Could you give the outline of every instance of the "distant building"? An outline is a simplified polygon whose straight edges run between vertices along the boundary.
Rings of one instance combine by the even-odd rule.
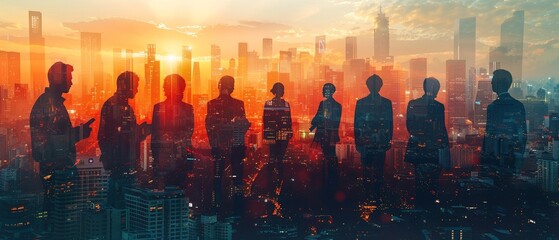
[[[126,207],[129,211],[130,226],[128,234],[135,232],[147,231],[153,239],[175,240],[185,239],[188,235],[187,229],[189,211],[188,208],[188,201],[185,196],[183,191],[177,188],[167,188],[163,191],[159,191],[145,188],[131,188],[125,195]],[[142,238],[146,240],[151,238]]]

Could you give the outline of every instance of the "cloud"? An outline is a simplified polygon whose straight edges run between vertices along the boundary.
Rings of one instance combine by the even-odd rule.
[[[502,1],[498,0],[454,1],[445,1],[427,0],[423,1],[407,0],[388,0],[382,2],[383,10],[390,19],[391,28],[394,28],[396,36],[408,39],[416,34],[418,38],[424,38],[453,37],[455,19],[476,16],[477,20],[478,36],[500,35],[500,24],[506,19],[510,17],[515,10],[525,10],[525,29],[526,41],[537,41],[559,35],[559,2],[552,0],[531,1],[517,0]],[[379,3],[368,3],[356,8],[350,16],[359,17],[364,20],[373,21],[379,10]]]
[[[0,30],[18,30],[23,28],[19,25],[15,23],[11,22],[0,21]]]

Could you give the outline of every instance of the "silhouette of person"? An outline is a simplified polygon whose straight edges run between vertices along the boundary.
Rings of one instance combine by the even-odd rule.
[[[425,94],[421,97],[410,101],[407,110],[407,119],[406,123],[408,131],[410,135],[405,154],[405,161],[414,164],[415,169],[416,189],[416,206],[428,208],[434,206],[438,188],[438,181],[441,171],[441,167],[439,163],[439,152],[447,150],[449,145],[448,136],[445,124],[444,105],[435,100],[441,85],[438,80],[434,78],[425,78],[423,85]]]
[[[44,210],[48,212],[47,228],[48,232],[52,231],[56,238],[61,233],[60,229],[65,226],[58,225],[59,221],[53,222],[53,219],[68,219],[76,215],[71,212],[73,202],[56,200],[76,194],[73,184],[67,183],[77,181],[77,170],[75,166],[76,156],[75,144],[81,140],[89,137],[92,130],[90,126],[94,119],[89,120],[86,124],[73,127],[67,110],[64,104],[63,93],[68,93],[72,85],[72,76],[73,66],[61,62],[56,62],[48,69],[48,80],[49,84],[44,93],[39,96],[32,108],[30,115],[31,141],[33,159],[38,162],[40,167],[40,173],[44,188]]]
[[[270,163],[271,177],[273,172],[276,171],[278,175],[276,187],[279,187],[283,181],[283,161],[289,142],[293,135],[291,113],[290,107],[289,103],[282,98],[284,94],[284,85],[278,81],[272,88],[270,92],[274,94],[274,98],[264,103],[263,128],[264,141],[269,145]]]
[[[137,123],[133,108],[129,105],[128,100],[134,98],[138,91],[138,87],[139,77],[133,72],[127,71],[120,74],[117,79],[117,89],[113,96],[106,100],[101,109],[101,118],[98,136],[98,140],[101,151],[101,155],[100,159],[103,163],[104,169],[110,171],[108,195],[108,204],[113,207],[121,209],[125,207],[124,196],[124,188],[130,187],[134,184],[136,179],[137,161],[140,155],[140,144],[150,133],[150,126],[145,122],[139,125]]]
[[[481,160],[482,164],[495,167],[502,171],[506,171],[511,173],[519,173],[523,163],[523,157],[525,149],[527,132],[525,108],[521,102],[513,98],[508,92],[512,82],[512,76],[507,70],[500,69],[493,71],[493,77],[491,82],[493,92],[498,94],[498,98],[488,105],[487,112],[487,127],[483,142]]]
[[[342,106],[332,97],[336,90],[335,86],[331,83],[327,83],[323,85],[323,95],[325,100],[321,101],[316,114],[312,119],[310,131],[316,129],[313,141],[319,143],[321,146],[324,157],[323,177],[325,190],[327,195],[331,195],[335,193],[338,181],[338,161],[336,156],[335,147],[336,143],[340,141],[338,133],[341,118]]]
[[[226,75],[221,78],[218,85],[219,93],[218,97],[208,102],[207,107],[207,115],[205,121],[208,136],[214,161],[214,170],[213,205],[215,213],[219,213],[224,197],[222,190],[222,181],[224,166],[227,160],[230,161],[232,169],[234,200],[235,207],[234,208],[235,214],[240,215],[243,211],[242,203],[243,197],[243,168],[242,161],[245,156],[245,148],[244,137],[250,125],[245,113],[244,104],[241,100],[236,99],[230,96],[234,89],[234,78]]]
[[[354,131],[356,148],[361,155],[361,159],[363,170],[363,183],[368,198],[374,193],[373,200],[379,200],[383,182],[384,164],[386,151],[390,149],[393,132],[393,118],[392,101],[381,96],[379,92],[383,84],[382,79],[376,74],[369,77],[366,81],[366,85],[370,92],[369,95],[357,101],[354,120]]]
[[[192,162],[188,160],[192,155],[192,146],[191,139],[194,129],[194,119],[193,106],[182,101],[186,85],[185,81],[179,74],[173,74],[165,77],[163,85],[166,100],[155,105],[153,110],[151,148],[154,159],[153,168],[156,177],[157,187],[161,189],[170,185],[177,186],[184,188],[185,179],[187,172],[190,168]]]

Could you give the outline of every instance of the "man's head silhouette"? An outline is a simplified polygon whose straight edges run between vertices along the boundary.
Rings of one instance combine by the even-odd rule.
[[[498,69],[493,72],[493,75],[491,83],[493,92],[497,93],[498,94],[503,93],[508,91],[512,83],[512,76],[510,72],[506,70],[502,69]]]
[[[59,61],[55,63],[49,68],[48,72],[48,76],[49,88],[53,89],[62,93],[68,93],[72,85],[72,76],[73,66]]]
[[[273,86],[271,90],[270,90],[272,94],[273,94],[278,97],[283,97],[284,93],[284,85],[282,83],[278,82],[276,82]]]
[[[172,74],[167,76],[164,79],[163,88],[165,96],[170,100],[182,100],[186,86],[185,79],[178,74]]]
[[[125,71],[118,76],[117,81],[117,93],[130,99],[134,98],[137,93],[138,93],[139,77],[133,72],[129,71]]]
[[[326,98],[331,98],[335,92],[336,90],[335,85],[331,83],[327,83],[323,85],[323,96]]]
[[[226,75],[219,80],[218,87],[220,93],[224,93],[228,95],[229,95],[233,92],[234,88],[234,78],[230,76]]]
[[[439,81],[435,78],[434,77],[430,77],[425,79],[423,84],[425,95],[434,98],[436,98],[438,93],[440,89],[440,85]]]
[[[367,79],[366,82],[367,87],[371,93],[379,93],[380,90],[383,84],[383,80],[376,74],[374,74]]]

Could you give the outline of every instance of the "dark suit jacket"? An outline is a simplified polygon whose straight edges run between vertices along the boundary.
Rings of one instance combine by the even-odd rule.
[[[229,149],[234,146],[244,146],[244,137],[250,125],[250,124],[246,118],[244,103],[240,100],[235,99],[228,95],[223,94],[208,102],[207,107],[207,115],[205,120],[208,137],[212,148],[225,149]]]
[[[186,161],[187,154],[187,150],[192,148],[191,140],[194,129],[194,115],[192,105],[182,102],[174,102],[168,100],[154,105],[152,123],[152,130],[151,147],[154,160],[154,167],[160,170],[174,170],[176,166],[176,161]]]
[[[410,134],[405,155],[405,161],[416,164],[425,163],[430,163],[439,164],[439,153],[440,149],[447,149],[449,145],[448,135],[445,124],[444,105],[432,98],[424,96],[410,101],[407,110],[407,119],[406,123],[409,134]]]
[[[263,132],[264,142],[272,144],[278,141],[289,141],[293,135],[291,114],[290,107],[289,103],[282,99],[271,99],[273,100],[266,101],[264,106],[263,123]]]
[[[73,128],[67,110],[63,103],[65,99],[55,93],[51,89],[46,88],[44,93],[37,99],[31,111],[30,117],[31,139],[32,154],[35,161],[39,162],[43,165],[58,169],[74,165],[76,156],[76,151],[75,144],[83,138],[80,134],[79,126]]]
[[[101,157],[100,159],[103,163],[105,169],[115,172],[127,171],[136,168],[137,160],[140,156],[140,144],[149,134],[149,132],[143,132],[137,123],[133,109],[128,103],[128,99],[120,97],[115,94],[104,103],[101,110],[101,116],[98,137],[99,146],[101,150]]]
[[[487,109],[487,126],[482,149],[482,156],[481,160],[483,164],[495,164],[508,167],[517,167],[518,170],[521,166],[521,159],[524,153],[526,142],[527,129],[526,122],[525,109],[522,103],[515,99],[508,93],[504,93],[499,95],[497,99],[490,104]]]
[[[366,97],[358,100],[356,104],[356,108],[354,118],[354,129],[356,148],[360,153],[373,152],[383,152],[390,149],[393,132],[393,117],[392,102],[378,94],[371,94]]]
[[[313,118],[311,122],[312,126],[316,127],[314,141],[323,144],[334,144],[340,141],[338,132],[341,119],[341,115],[342,109],[341,104],[336,101],[332,98],[330,98],[320,102],[320,104],[316,114]]]

